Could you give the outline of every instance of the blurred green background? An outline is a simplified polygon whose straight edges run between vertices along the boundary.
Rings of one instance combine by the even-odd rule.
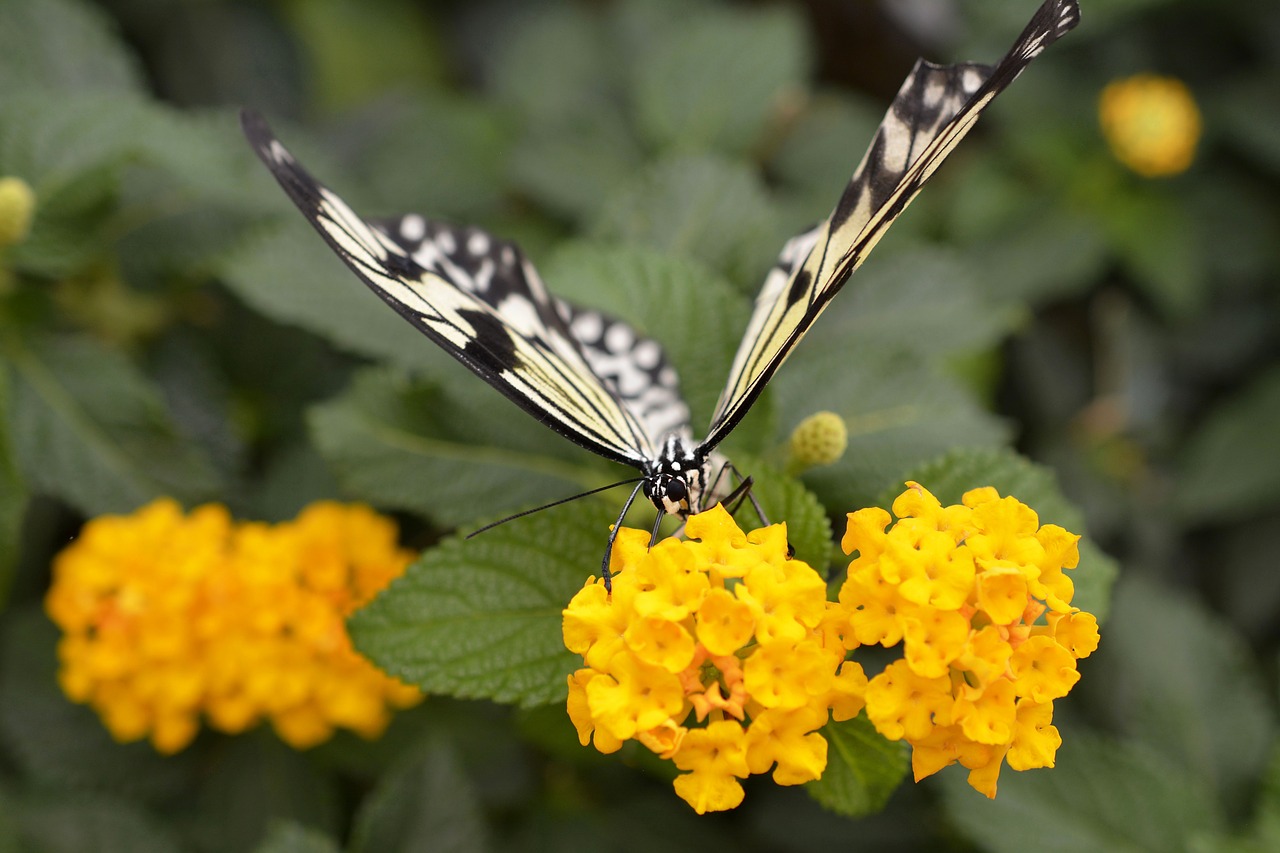
[[[827,215],[913,59],[995,61],[1034,12],[1035,0],[455,2],[323,0],[0,0],[0,175],[22,178],[36,194],[31,230],[0,254],[0,850],[642,850],[730,844],[744,849],[1280,850],[1280,764],[1273,755],[1280,603],[1280,194],[1280,6],[1260,0],[1084,0],[1082,26],[1050,49],[998,100],[807,338],[729,448],[774,463],[792,426],[820,408],[843,414],[852,434],[845,459],[802,478],[832,519],[897,492],[908,475],[964,487],[993,481],[1092,541],[1083,605],[1104,616],[1102,645],[1054,719],[1065,739],[1057,769],[1005,774],[993,803],[969,790],[958,767],[839,815],[800,791],[753,778],[743,808],[700,819],[672,794],[667,776],[577,747],[560,703],[518,695],[523,707],[437,697],[403,715],[377,744],[346,736],[299,754],[263,730],[235,738],[208,734],[175,758],[111,742],[93,713],[64,699],[53,681],[55,632],[39,610],[53,556],[92,515],[133,510],[157,495],[226,503],[238,517],[283,520],[318,498],[360,499],[397,514],[410,547],[430,547],[447,531],[605,481],[613,471],[521,415],[367,294],[293,209],[239,135],[237,108],[257,107],[296,153],[362,213],[416,212],[481,226],[520,242],[555,292],[620,315],[664,341],[681,373],[698,424],[707,419],[762,276],[785,239]],[[1203,120],[1193,161],[1175,174],[1147,178],[1116,158],[1098,122],[1106,85],[1145,72],[1183,81]],[[1196,141],[1155,126],[1154,146]]]

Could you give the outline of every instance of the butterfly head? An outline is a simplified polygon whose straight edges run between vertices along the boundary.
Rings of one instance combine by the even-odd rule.
[[[644,494],[659,511],[685,518],[691,513],[699,511],[706,484],[706,457],[698,448],[680,435],[670,435],[663,443],[660,453],[646,473],[643,484]]]

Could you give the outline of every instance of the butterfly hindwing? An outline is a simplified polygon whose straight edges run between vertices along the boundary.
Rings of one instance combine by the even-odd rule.
[[[596,373],[534,271],[513,244],[499,241],[474,228],[454,233],[467,239],[451,253],[438,240],[421,241],[413,253],[406,250],[403,231],[394,237],[377,224],[361,219],[337,196],[310,176],[282,145],[257,113],[242,112],[243,129],[259,156],[297,206],[340,257],[375,293],[425,334],[525,410],[566,437],[604,457],[640,467],[655,455],[654,443],[643,426]]]
[[[534,312],[547,328],[575,343],[592,370],[641,424],[645,433],[655,445],[667,433],[679,430],[688,431],[690,415],[682,396],[677,374],[661,345],[624,322],[596,310],[581,308],[550,294],[535,269],[515,244],[473,227],[459,227],[413,214],[371,222],[418,262],[447,270],[452,282],[502,313],[517,305],[520,313]]]
[[[786,357],[891,225],[972,126],[989,103],[1014,80],[1036,55],[1079,23],[1077,0],[1046,0],[1004,58],[994,66],[967,63],[945,66],[919,61],[895,97],[862,160],[828,220],[788,242],[767,278],[703,444],[715,448],[742,418]]]

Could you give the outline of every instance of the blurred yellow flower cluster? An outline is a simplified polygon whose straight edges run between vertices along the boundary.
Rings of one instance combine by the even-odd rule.
[[[591,742],[603,753],[616,752],[626,740],[635,739],[684,771],[675,781],[675,792],[700,813],[734,808],[743,800],[742,778],[771,770],[777,784],[795,785],[819,778],[826,766],[827,742],[817,731],[830,719],[847,720],[861,711],[867,681],[859,663],[847,662],[838,606],[827,600],[824,580],[805,563],[789,558],[785,526],[777,525],[744,534],[721,506],[688,518],[686,533],[693,541],[666,539],[649,549],[647,531],[620,529],[613,553],[613,598],[592,578],[564,610],[563,631],[567,648],[583,656],[585,665],[569,678],[568,712],[584,746]]]
[[[15,176],[0,177],[0,248],[22,242],[29,233],[36,203],[34,190],[23,180]]]
[[[225,507],[207,504],[185,515],[174,501],[162,498],[128,516],[104,516],[91,520],[74,543],[57,556],[45,610],[64,633],[59,645],[60,682],[69,699],[93,706],[117,741],[147,738],[164,754],[181,750],[195,737],[202,715],[213,728],[235,734],[268,718],[283,740],[300,749],[323,742],[340,726],[374,738],[389,724],[390,708],[409,706],[422,698],[419,691],[385,675],[352,649],[343,619],[404,571],[412,555],[397,547],[395,524],[366,507],[325,502],[311,505],[293,521],[277,524],[234,522]]]
[[[1181,173],[1190,167],[1201,132],[1201,114],[1189,88],[1179,79],[1151,74],[1142,74],[1111,82],[1104,88],[1099,100],[1099,118],[1104,135],[1115,157],[1135,172],[1145,177],[1162,177]]]
[[[1052,766],[1061,738],[1052,723],[1053,700],[1065,696],[1078,680],[1077,661],[1095,651],[1099,639],[1097,618],[1070,605],[1075,588],[1064,570],[1078,565],[1078,536],[1052,524],[1040,526],[1035,512],[1012,497],[1001,498],[992,487],[966,492],[960,505],[945,506],[917,483],[910,486],[894,503],[895,525],[886,511],[875,507],[851,513],[842,545],[847,554],[857,552],[839,596],[858,643],[903,646],[904,656],[870,680],[866,693],[866,713],[879,732],[891,740],[905,739],[913,746],[913,769],[917,781],[957,761],[970,770],[969,784],[993,798],[1003,760],[1016,770]]]

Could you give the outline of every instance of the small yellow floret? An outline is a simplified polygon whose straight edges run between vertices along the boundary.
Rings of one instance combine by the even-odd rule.
[[[1139,175],[1152,178],[1174,175],[1187,170],[1192,163],[1202,127],[1200,111],[1188,87],[1179,79],[1151,74],[1141,74],[1111,82],[1104,89],[1099,100],[1099,118],[1103,133],[1115,157]]]

